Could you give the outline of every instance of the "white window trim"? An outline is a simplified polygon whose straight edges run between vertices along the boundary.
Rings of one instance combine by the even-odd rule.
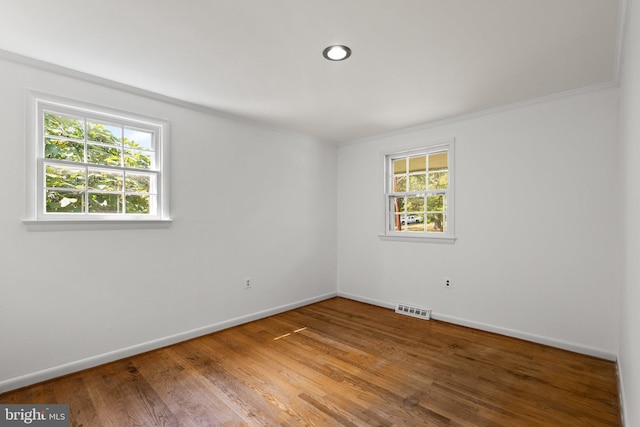
[[[379,156],[382,166],[382,189],[379,206],[380,206],[380,222],[379,239],[386,241],[395,241],[429,243],[452,244],[456,241],[455,228],[455,138],[448,138],[448,139],[433,141],[429,143],[415,146],[405,147],[401,147],[397,149],[381,152]],[[447,202],[447,233],[406,233],[394,231],[389,229],[389,219],[387,201],[387,192],[390,172],[388,157],[393,156],[407,154],[418,151],[436,151],[445,147],[448,151],[449,167],[449,186]]]
[[[169,123],[163,120],[68,99],[48,94],[27,90],[26,111],[26,180],[25,216],[22,221],[29,230],[81,229],[138,228],[164,228],[171,223],[169,195]],[[41,123],[42,111],[48,107],[62,111],[69,110],[81,110],[88,115],[151,127],[158,133],[157,149],[156,157],[159,168],[157,183],[158,203],[156,215],[102,215],[98,214],[84,215],[46,214],[38,200],[42,199],[42,157],[39,153],[42,144],[38,127]]]

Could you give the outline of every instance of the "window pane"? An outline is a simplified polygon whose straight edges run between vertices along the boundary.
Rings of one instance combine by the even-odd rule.
[[[429,171],[439,171],[448,169],[448,152],[443,152],[439,153],[429,154]]]
[[[401,158],[403,159],[394,160],[393,163],[393,171],[394,175],[399,174],[403,174],[407,172],[407,168],[406,163],[407,162],[406,158]]]
[[[151,158],[149,153],[144,152],[136,150],[125,150],[125,166],[130,168],[145,169],[151,169]]]
[[[405,210],[406,203],[406,199],[403,197],[390,197],[390,212],[404,212]]]
[[[125,187],[127,192],[142,192],[147,193],[151,192],[152,175],[143,174],[127,174],[125,181]],[[152,177],[155,178],[155,175]]]
[[[84,162],[84,144],[70,141],[57,140],[46,138],[45,141],[45,158],[64,160],[78,162]]]
[[[394,177],[394,186],[393,191],[396,192],[406,192],[407,190],[407,179],[406,175],[399,175]]]
[[[425,237],[429,233],[447,233],[447,217],[448,213],[447,198],[453,192],[449,182],[449,144],[439,145],[409,152],[392,154],[387,157],[390,166],[393,170],[389,180],[385,182],[388,201],[387,220],[389,231],[399,231],[405,233],[423,233]]]
[[[83,169],[61,167],[46,165],[46,187],[66,188],[85,189],[85,170]]]
[[[145,195],[126,195],[126,214],[148,214],[150,211],[150,198],[153,196]]]
[[[407,211],[409,212],[413,212],[420,213],[425,211],[424,207],[424,203],[425,203],[424,197],[410,197],[408,198],[407,199]]]
[[[430,212],[440,212],[444,211],[445,196],[443,195],[436,195],[432,196],[427,196],[427,211]]]
[[[406,231],[413,232],[424,232],[425,228],[424,219],[424,215],[408,215],[404,217],[404,221],[406,224]]]
[[[46,113],[44,115],[44,131],[45,135],[50,135],[68,138],[80,139],[80,140],[84,139],[84,121],[79,119]]]
[[[164,144],[162,138],[166,131],[166,122],[149,118],[143,121],[125,112],[114,113],[99,106],[77,105],[70,100],[63,105],[50,100],[34,98],[32,111],[36,137],[34,154],[29,165],[37,179],[30,185],[28,197],[34,200],[33,219],[40,220],[54,219],[65,221],[123,220],[128,213],[132,220],[138,214],[141,220],[165,220],[170,212],[163,210],[169,204],[160,202],[169,200],[163,191],[168,179],[168,171],[164,171]],[[80,213],[72,216],[52,214],[57,213]]]
[[[422,191],[426,190],[426,174],[419,174],[417,175],[410,175],[409,178],[409,191]]]
[[[424,231],[424,215],[402,214],[398,215],[391,215],[391,229],[397,231]]]
[[[410,173],[419,172],[426,172],[426,157],[424,156],[419,156],[417,157],[413,157],[409,158],[409,171]]]
[[[125,128],[124,133],[124,144],[129,147],[152,151],[153,149],[152,140],[153,142],[153,134],[149,132],[141,131],[130,129]]]
[[[122,191],[123,185],[123,173],[121,172],[105,171],[101,170],[89,169],[88,183],[89,189],[107,191]]]
[[[51,190],[47,190],[46,195],[46,212],[67,213],[83,213],[84,209],[84,193],[82,192],[67,191]]]
[[[89,203],[89,213],[118,213],[122,212],[122,196],[119,194],[92,193],[88,195]]]
[[[427,232],[446,232],[446,225],[444,221],[444,214],[440,213],[436,214],[427,214]]]
[[[402,215],[391,215],[390,218],[390,230],[395,231],[402,231],[406,230],[406,224],[401,219]]]
[[[122,127],[105,123],[102,123],[87,121],[87,139],[90,141],[109,144],[120,145],[122,138]]]
[[[114,166],[121,166],[121,150],[115,147],[109,147],[103,146],[93,145],[87,144],[87,161],[88,163],[109,165]]]
[[[439,172],[429,172],[429,190],[444,190],[448,189],[448,171],[441,171]]]

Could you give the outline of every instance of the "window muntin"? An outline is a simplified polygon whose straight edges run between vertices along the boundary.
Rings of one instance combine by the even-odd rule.
[[[36,220],[163,220],[169,213],[162,210],[162,168],[163,124],[127,117],[37,100],[36,160],[37,164]]]
[[[386,155],[385,204],[385,235],[392,236],[448,238],[453,237],[452,214],[452,142],[435,146]]]

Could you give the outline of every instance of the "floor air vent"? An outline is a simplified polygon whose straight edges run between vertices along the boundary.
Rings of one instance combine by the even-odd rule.
[[[406,315],[422,319],[429,320],[431,315],[431,309],[425,309],[418,307],[401,303],[397,303],[395,311],[397,313]]]

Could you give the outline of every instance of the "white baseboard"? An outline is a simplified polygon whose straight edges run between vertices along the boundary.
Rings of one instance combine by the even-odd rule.
[[[0,382],[0,393],[16,389],[121,359],[184,341],[287,311],[338,296],[390,309],[395,309],[395,303],[378,300],[342,292],[331,292],[322,295],[239,317],[225,321],[121,349],[87,358],[39,371],[6,380]],[[617,355],[602,350],[573,343],[513,330],[496,326],[454,317],[433,312],[431,318],[438,320],[521,339],[596,357],[613,361],[617,360]],[[622,391],[622,377],[619,364],[619,384]],[[621,410],[624,405],[624,395],[621,390]]]
[[[631,425],[627,421],[625,415],[625,397],[623,380],[623,376],[622,372],[623,366],[622,360],[618,360],[617,367],[618,385],[619,391],[620,413],[622,426]]]
[[[432,312],[433,319],[494,333],[554,347],[578,353],[592,356],[612,361],[617,361],[617,355],[603,350],[561,340],[518,331],[493,325],[483,323],[455,317],[435,312]],[[338,296],[391,309],[395,308],[395,303],[391,303],[368,298],[343,292],[338,292]]]
[[[225,321],[165,337],[98,355],[61,365],[24,375],[6,380],[0,382],[0,394],[5,392],[76,372],[114,361],[188,340],[263,318],[338,296],[335,291],[322,295],[239,317]]]
[[[570,342],[518,331],[479,322],[472,321],[455,317],[432,312],[432,318],[446,322],[507,336],[516,338],[578,353],[616,362],[617,358],[616,354],[599,349],[586,346]]]
[[[383,301],[360,296],[343,292],[338,292],[338,296],[341,297],[361,302],[381,307],[391,309],[395,309],[396,303],[390,303]]]

